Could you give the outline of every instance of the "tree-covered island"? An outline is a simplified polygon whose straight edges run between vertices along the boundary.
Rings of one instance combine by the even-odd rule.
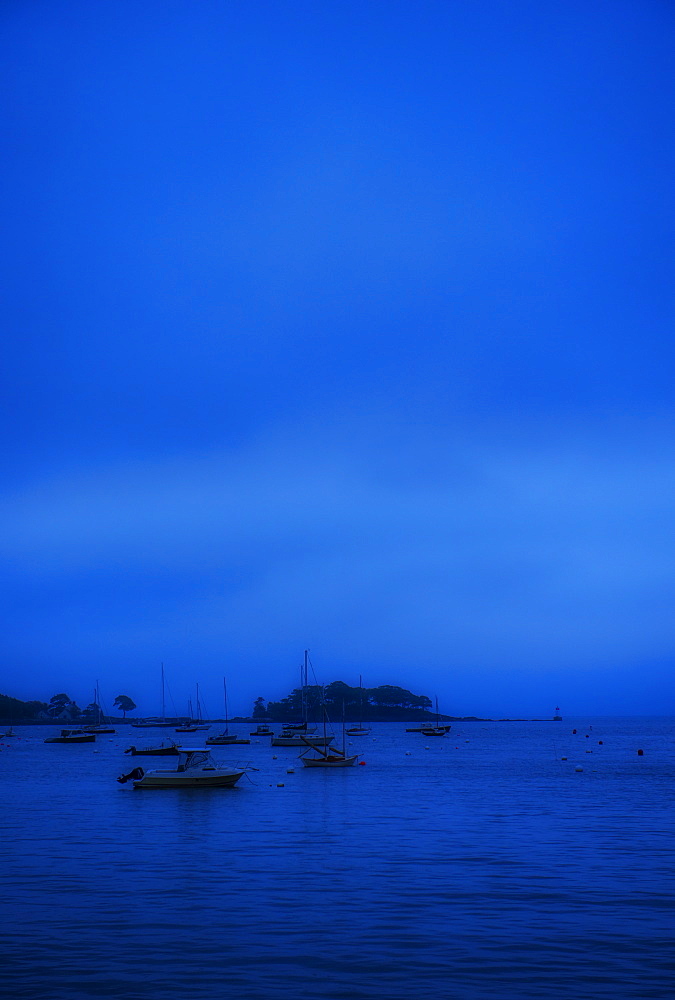
[[[298,721],[305,715],[310,720],[318,721],[321,717],[322,701],[330,718],[336,721],[342,717],[343,709],[345,722],[428,721],[436,718],[431,699],[425,695],[417,695],[399,686],[383,685],[373,688],[351,686],[341,681],[335,681],[324,687],[313,685],[293,689],[289,695],[280,701],[266,703],[262,696],[256,699],[253,711],[253,720],[282,723]],[[460,717],[438,714],[441,721],[452,721]],[[476,717],[462,717],[470,720]]]

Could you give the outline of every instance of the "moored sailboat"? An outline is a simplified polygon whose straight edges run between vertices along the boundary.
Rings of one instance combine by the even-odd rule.
[[[435,725],[421,728],[420,731],[424,736],[445,736],[447,731],[452,727],[448,726],[440,725],[439,722],[438,697],[435,698],[436,716]]]
[[[225,678],[223,678],[224,699],[225,721],[225,728],[220,734],[208,737],[206,740],[206,745],[227,745],[237,742],[237,738],[236,734],[230,734],[229,729],[227,691]]]
[[[161,668],[161,696],[162,714],[160,719],[152,718],[142,720],[138,720],[132,723],[132,728],[166,728],[175,726],[175,722],[167,722],[166,718],[165,703],[165,684],[164,665],[162,661]]]
[[[104,724],[104,714],[102,710],[99,691],[99,683],[97,679],[94,691],[94,704],[96,711],[97,720],[95,724],[83,727],[83,732],[96,735],[99,734],[115,734],[116,730]]]
[[[346,730],[347,734],[352,736],[357,735],[367,735],[371,732],[370,728],[363,727],[363,697],[362,678],[359,674],[359,722],[357,726],[351,727]]]
[[[307,746],[307,750],[300,756],[304,767],[336,768],[353,766],[358,758],[358,755],[346,756],[344,718],[343,716],[342,737],[342,750],[324,745],[323,747],[310,742],[310,737],[302,737]],[[323,726],[324,738],[326,735],[326,726],[327,718],[324,706],[323,717]],[[318,756],[308,757],[304,756],[311,748]]]

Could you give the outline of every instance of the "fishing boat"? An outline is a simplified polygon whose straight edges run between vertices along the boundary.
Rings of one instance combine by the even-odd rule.
[[[49,737],[44,740],[44,743],[88,743],[95,742],[96,737],[95,734],[87,733],[80,729],[62,729],[59,736]]]
[[[362,678],[359,674],[359,722],[357,726],[351,727],[346,730],[347,734],[352,736],[357,735],[367,735],[372,731],[368,728],[363,726],[363,697]]]
[[[335,768],[353,766],[358,758],[358,755],[346,756],[344,716],[343,714],[342,737],[342,750],[325,745],[322,747],[310,742],[311,737],[302,737],[308,748],[300,756],[304,766],[309,767]],[[327,720],[326,712],[324,707],[323,718],[323,733],[326,738]],[[311,757],[304,756],[311,748],[317,756]]]
[[[218,766],[214,761],[209,750],[202,748],[180,748],[176,767],[169,769],[159,769],[146,771],[139,767],[117,779],[121,784],[131,780],[135,789],[204,788],[233,787],[246,770]]]
[[[259,724],[256,729],[256,731],[250,733],[249,735],[258,737],[267,736],[272,736],[275,734],[273,732],[267,724]]]
[[[157,747],[139,748],[133,745],[125,750],[124,753],[134,756],[139,755],[150,756],[148,755],[159,756],[177,756],[180,748],[175,742],[171,741],[166,746],[164,742]]]

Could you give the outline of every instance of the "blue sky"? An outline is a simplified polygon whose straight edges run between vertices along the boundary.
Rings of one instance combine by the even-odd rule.
[[[65,690],[83,704],[98,678],[105,701],[127,692],[145,713],[156,711],[162,660],[179,709],[197,684],[216,712],[225,674],[233,711],[248,712],[254,697],[279,698],[293,685],[306,646],[321,681],[396,683],[433,697],[451,714],[549,714],[557,703],[568,713],[661,713],[674,711],[675,451],[673,384],[673,134],[675,13],[669,3],[229,2],[91,4],[8,2],[1,13],[5,218],[4,453],[2,495],[3,692],[28,699]]]

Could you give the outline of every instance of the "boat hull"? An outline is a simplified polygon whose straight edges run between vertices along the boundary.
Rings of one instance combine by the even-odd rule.
[[[165,722],[160,721],[156,722],[140,722],[132,723],[131,728],[138,729],[163,728],[174,728],[176,723],[174,722]]]
[[[447,732],[452,728],[450,724],[442,724],[437,727],[435,726],[422,726],[407,728],[404,730],[408,733],[417,733],[424,734],[425,730],[434,729],[442,729]]]
[[[276,747],[281,747],[285,746],[294,747],[305,747],[309,744],[311,746],[327,746],[333,741],[334,737],[330,736],[325,737],[321,736],[300,736],[284,737],[278,736],[271,739],[271,746]]]
[[[141,779],[133,781],[133,788],[141,790],[171,788],[196,788],[233,787],[245,772],[241,771],[229,771],[215,770],[210,773],[206,771],[191,773],[183,773],[154,771],[146,772]]]
[[[333,768],[353,766],[359,757],[355,755],[350,757],[340,758],[323,757],[319,758],[303,758],[303,765],[307,767]]]
[[[58,743],[62,744],[79,743],[88,743],[95,742],[95,735],[81,735],[83,736],[63,737],[55,737],[47,738],[43,741],[46,743]]]

